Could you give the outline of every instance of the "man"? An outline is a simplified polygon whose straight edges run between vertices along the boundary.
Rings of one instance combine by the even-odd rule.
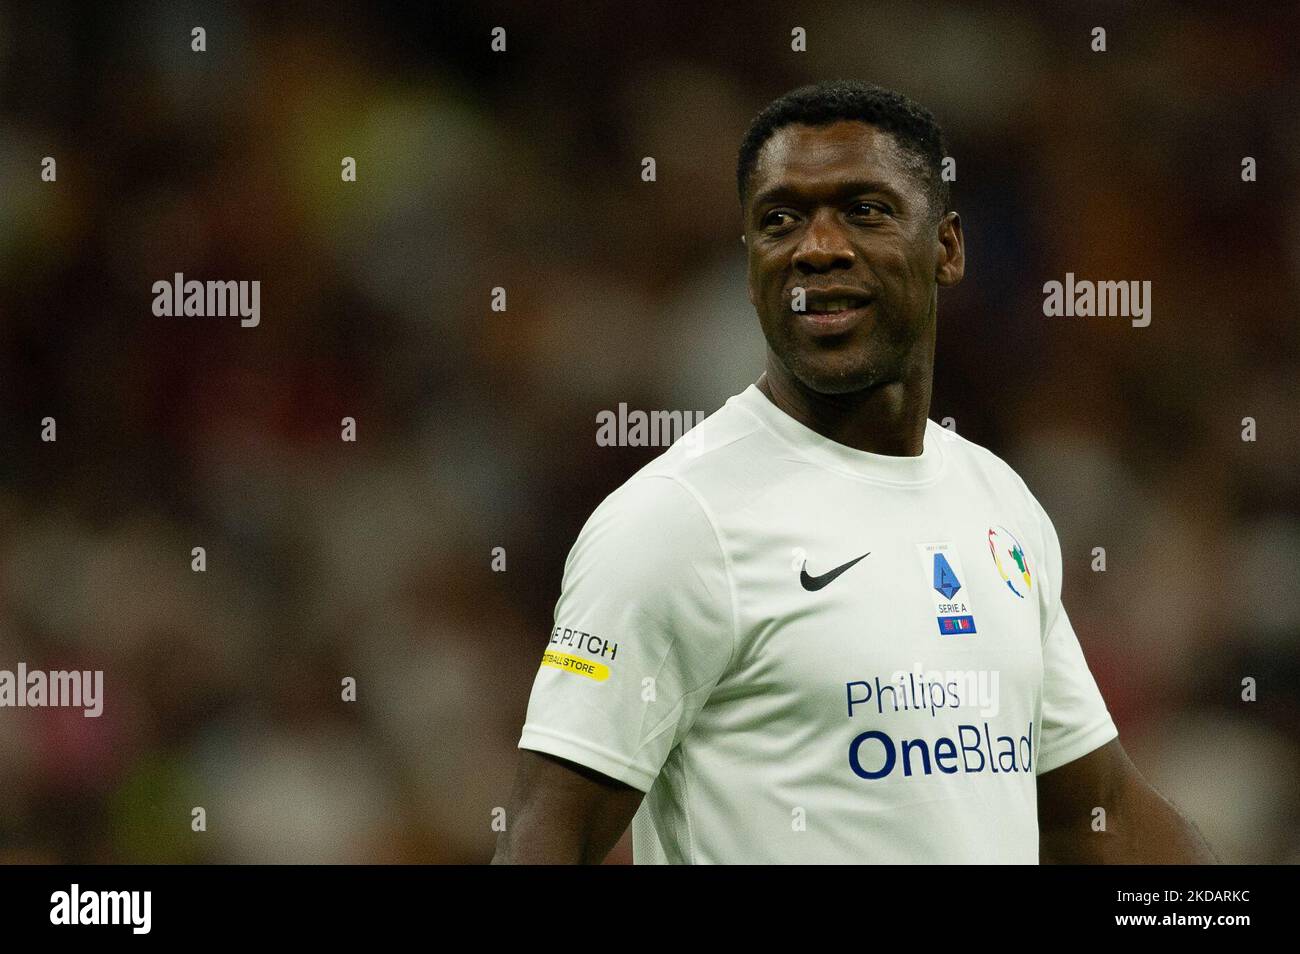
[[[941,174],[945,143],[931,114],[896,93],[850,81],[797,89],[772,103],[754,120],[740,150],[737,173],[748,257],[748,287],[769,347],[763,376],[609,496],[592,514],[568,557],[552,636],[535,681],[520,744],[522,763],[494,862],[600,862],[631,821],[636,863],[1213,862],[1196,830],[1144,782],[1126,756],[1061,602],[1062,556],[1053,523],[1015,472],[995,455],[928,420],[935,349],[937,291],[964,277],[964,235]]]

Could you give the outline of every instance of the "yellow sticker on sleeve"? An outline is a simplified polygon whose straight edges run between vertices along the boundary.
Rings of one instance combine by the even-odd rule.
[[[551,667],[578,674],[597,681],[604,681],[609,677],[610,671],[607,665],[573,655],[547,650],[543,656],[542,665]]]

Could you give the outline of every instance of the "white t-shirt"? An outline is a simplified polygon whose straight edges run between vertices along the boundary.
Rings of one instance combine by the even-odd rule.
[[[1118,736],[1061,602],[1062,560],[1056,529],[1018,475],[996,455],[927,419],[923,453],[915,458],[872,454],[831,441],[792,419],[752,384],[607,497],[589,518],[568,556],[550,640],[534,684],[519,746],[575,761],[648,793],[633,821],[634,863],[1038,863],[1035,776],[1076,759]]]

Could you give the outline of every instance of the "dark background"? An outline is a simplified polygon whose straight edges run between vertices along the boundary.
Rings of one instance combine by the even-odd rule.
[[[0,6],[0,669],[104,669],[106,702],[99,720],[68,709],[0,709],[0,861],[485,862],[493,852],[492,808],[506,805],[528,692],[548,634],[565,554],[592,507],[661,449],[597,447],[595,413],[619,407],[712,411],[759,376],[764,345],[747,295],[733,165],[746,124],[772,98],[803,83],[846,76],[897,88],[932,109],[948,133],[967,244],[967,279],[942,295],[932,413],[1012,464],[1053,517],[1065,552],[1065,604],[1131,756],[1230,862],[1300,862],[1300,696],[1297,346],[1300,18],[1295,5],[850,3],[364,5],[43,2]],[[153,316],[151,284],[180,271],[188,278],[262,281],[261,322]],[[1044,318],[1042,285],[1071,271],[1080,279],[1152,281],[1152,325],[1116,318]],[[808,53],[790,52],[791,27],[808,29]],[[341,157],[357,158],[358,182],[340,182]],[[506,27],[508,52],[489,52],[492,27]],[[357,418],[358,442],[340,441],[341,417]],[[1090,51],[1092,27],[1107,28],[1108,53]],[[207,573],[190,571],[191,547],[207,548]],[[641,182],[641,157],[657,158],[658,182]],[[340,701],[342,677],[358,679],[358,702]],[[1241,182],[1242,156],[1258,160],[1259,181]],[[191,807],[207,808],[208,831],[190,831]],[[190,51],[191,27],[207,29],[207,53]],[[509,290],[505,314],[488,308],[494,286]],[[1243,678],[1258,679],[1259,702],[1240,700]],[[44,416],[57,419],[58,442],[39,440]],[[57,158],[58,182],[39,179],[45,155]],[[1094,546],[1107,548],[1107,572],[1089,570]],[[1258,421],[1258,441],[1240,439],[1245,416]],[[489,569],[496,546],[507,551],[506,573]]]

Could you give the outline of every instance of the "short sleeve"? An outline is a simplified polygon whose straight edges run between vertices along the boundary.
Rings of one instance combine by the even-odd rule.
[[[730,663],[734,646],[734,610],[726,558],[713,524],[696,495],[672,477],[649,475],[635,477],[608,497],[589,517],[568,557],[550,636],[532,690],[519,747],[549,753],[578,763],[647,792],[674,746],[688,733],[700,709]]]
[[[1048,515],[1030,495],[1039,519],[1045,563],[1040,598],[1044,622],[1042,699],[1039,755],[1036,774],[1043,774],[1083,756],[1118,736],[1118,732],[1086,661],[1061,599],[1063,575],[1062,551],[1056,531]]]

